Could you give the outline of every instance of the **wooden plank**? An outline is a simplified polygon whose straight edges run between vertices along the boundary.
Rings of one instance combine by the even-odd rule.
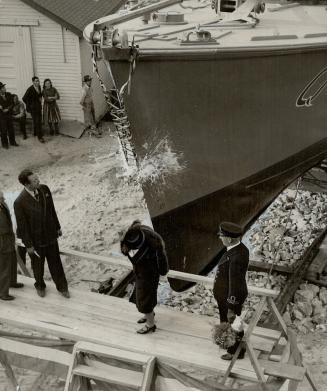
[[[92,360],[88,360],[88,365],[77,365],[73,370],[73,375],[78,376],[85,377],[91,379],[96,379],[105,382],[126,387],[129,387],[137,390],[142,385],[143,373],[120,368],[107,365],[102,363],[96,362],[91,363]]]
[[[261,383],[265,383],[266,381],[266,377],[265,379],[264,373],[259,363],[255,353],[251,344],[249,341],[245,342],[246,348],[246,349],[253,367],[258,379]]]
[[[150,391],[152,383],[156,360],[155,357],[153,357],[149,359],[144,371],[144,374],[142,384],[140,391]]]
[[[278,363],[266,360],[259,359],[259,363],[263,370],[265,374],[270,375],[276,377],[280,377],[284,378],[298,381],[302,381],[304,377],[305,373],[305,369],[302,367],[285,363]]]
[[[259,260],[250,260],[248,269],[251,271],[257,271],[261,272],[262,271],[269,272],[271,269],[272,264]],[[281,265],[275,265],[277,264],[273,265],[272,271],[275,271],[280,273],[281,274],[289,275],[290,274],[294,271],[292,267]]]
[[[173,363],[179,362],[185,364],[189,367],[202,368],[211,373],[215,373],[218,369],[223,373],[229,364],[219,358],[219,348],[210,341],[192,336],[170,333],[161,330],[153,335],[136,338],[135,332],[137,325],[133,328],[128,327],[124,329],[124,322],[119,322],[117,326],[110,324],[110,333],[108,333],[108,323],[95,324],[90,316],[86,322],[79,319],[69,318],[71,308],[73,304],[68,300],[62,299],[67,305],[66,318],[51,312],[56,310],[49,301],[39,298],[38,304],[31,314],[30,302],[19,309],[6,304],[0,308],[0,319],[10,324],[74,340],[84,340],[120,348],[122,340],[126,349],[138,352],[145,352],[150,355],[154,355],[164,362]],[[232,372],[234,376],[253,380],[255,376],[247,359],[239,361]],[[26,305],[29,305],[29,311],[26,313]],[[194,348],[199,354],[194,355]],[[20,299],[14,305],[19,305]],[[42,308],[44,304],[49,308]],[[110,308],[110,299],[107,307]]]
[[[131,270],[132,266],[130,262],[122,259],[125,259],[125,257],[102,256],[98,255],[90,254],[74,250],[66,249],[61,249],[61,254],[66,255],[72,256],[97,262],[106,263],[122,266],[127,268]],[[187,273],[182,272],[178,271],[170,270],[167,276],[170,278],[180,279],[180,280],[198,283],[208,284],[212,286],[214,282],[214,278]],[[249,285],[248,288],[249,293],[258,294],[256,295],[264,296],[277,297],[279,293],[278,291],[270,289],[260,288],[253,286]]]
[[[75,348],[76,352],[84,352],[107,358],[113,358],[122,360],[127,361],[131,363],[145,365],[152,356],[137,353],[122,349],[117,349],[107,346],[105,346],[84,341],[76,342]]]
[[[119,327],[127,331],[135,327],[136,321],[140,315],[135,311],[135,306],[125,300],[120,299],[116,299],[114,305],[108,303],[109,298],[104,296],[105,305],[98,308],[97,303],[85,304],[87,301],[87,296],[81,298],[79,295],[75,296],[72,292],[72,297],[69,301],[69,308],[67,308],[68,302],[56,293],[51,299],[52,305],[58,316],[57,320],[67,315],[68,310],[70,315],[79,320],[85,322],[89,321],[92,314],[92,321],[102,325],[105,323],[113,325],[115,324]],[[204,317],[192,315],[188,316],[181,312],[177,313],[171,310],[165,310],[164,316],[158,319],[158,327],[163,330],[176,334],[177,333],[211,340],[212,318],[203,319]],[[47,311],[47,303],[36,296],[33,291],[26,292],[20,291],[18,296],[22,304],[28,305],[32,303],[39,309]],[[250,340],[255,348],[270,353],[276,343],[276,339],[273,339],[252,335]],[[124,323],[120,326],[118,326],[117,321]],[[74,297],[77,297],[76,303],[72,301]],[[263,328],[262,335],[266,333]],[[83,300],[82,304],[77,300]],[[76,327],[73,323],[70,327]],[[103,295],[96,295],[100,298]],[[187,322],[188,327],[184,327]],[[279,337],[280,332],[276,333]],[[110,305],[110,311],[107,310]]]
[[[101,315],[103,319],[108,318],[108,322],[112,319],[118,319],[130,324],[135,324],[140,315],[136,310],[134,304],[128,302],[128,301],[113,297],[73,289],[71,292],[71,298],[69,301],[69,307],[73,307],[74,310],[83,311],[89,314]],[[159,306],[156,309],[156,316],[160,329],[183,334],[210,339],[212,326],[217,320],[211,317],[175,311],[165,307]],[[23,282],[25,283],[25,287],[17,293],[17,297],[24,302],[28,299],[33,303],[44,303],[44,299],[39,299],[34,290],[33,279],[23,278]],[[257,327],[253,330],[255,335],[266,339],[279,340],[282,332],[265,328]],[[48,290],[45,301],[50,300],[53,305],[63,306],[66,311],[67,300],[63,299],[56,291]],[[184,326],[188,323],[188,327]]]
[[[65,352],[53,349],[47,348],[40,348],[40,347],[27,344],[2,338],[0,338],[0,349],[4,351],[26,356],[42,360],[49,361],[67,366],[69,365],[70,358],[70,354]]]

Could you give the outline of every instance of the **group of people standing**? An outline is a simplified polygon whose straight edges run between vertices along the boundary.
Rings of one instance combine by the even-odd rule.
[[[249,251],[241,240],[243,232],[239,225],[231,222],[220,222],[218,235],[224,246],[222,253],[219,259],[213,289],[213,293],[218,305],[221,323],[229,323],[236,333],[235,343],[227,349],[226,353],[220,357],[225,360],[231,360],[239,345],[244,335],[243,324],[240,318],[242,307],[248,295],[246,277],[249,261]],[[138,311],[145,315],[137,321],[146,324],[136,332],[143,334],[156,331],[154,308],[157,304],[157,291],[159,280],[159,275],[164,275],[168,273],[169,267],[164,243],[161,237],[149,227],[142,225],[139,221],[135,221],[124,234],[121,241],[121,251],[132,263],[135,276],[135,288],[130,300],[136,303]],[[244,358],[245,351],[242,347],[238,359]]]
[[[43,298],[46,294],[46,285],[43,277],[45,260],[47,260],[50,273],[58,291],[66,298],[70,297],[67,283],[59,252],[58,239],[62,233],[50,190],[46,185],[41,184],[37,175],[30,170],[23,170],[19,175],[18,180],[24,188],[13,204],[17,225],[17,238],[22,241],[25,249],[24,258],[27,252],[30,257],[35,280],[35,287],[38,295]],[[155,316],[154,310],[157,304],[157,293],[160,276],[165,276],[169,270],[168,258],[165,249],[165,244],[161,236],[150,227],[136,220],[121,235],[121,252],[132,262],[135,279],[135,286],[130,301],[134,302],[139,312],[144,315],[137,322],[145,325],[136,332],[140,334],[145,334],[156,331]],[[236,333],[236,341],[221,358],[225,360],[231,360],[239,345],[244,335],[243,326],[239,318],[248,293],[246,278],[249,261],[249,249],[240,241],[243,233],[240,226],[231,222],[222,222],[219,227],[218,235],[224,246],[224,250],[220,256],[213,288],[213,293],[218,305],[221,323],[229,323]],[[24,285],[17,282],[17,260],[15,250],[15,236],[9,210],[7,206],[2,192],[0,190],[0,300],[11,300],[15,298],[9,294],[9,287],[20,288]],[[242,348],[238,358],[242,359],[246,351]]]
[[[57,102],[60,98],[58,91],[52,84],[51,79],[45,79],[43,85],[43,90],[41,87],[39,78],[35,76],[32,79],[32,85],[26,91],[21,102],[17,95],[11,93],[6,91],[6,85],[0,81],[0,126],[2,147],[8,150],[9,146],[18,146],[15,137],[14,122],[18,123],[23,139],[27,139],[26,126],[26,112],[30,113],[33,121],[34,136],[37,136],[41,143],[45,143],[42,125],[42,123],[48,123],[50,135],[59,135],[59,125],[61,118],[60,111]]]

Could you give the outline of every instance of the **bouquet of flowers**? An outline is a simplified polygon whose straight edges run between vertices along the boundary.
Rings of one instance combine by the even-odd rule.
[[[216,325],[214,325],[212,332],[212,336],[215,344],[219,345],[222,349],[227,349],[235,344],[239,338],[238,337],[237,332],[232,328],[230,323],[226,322]]]

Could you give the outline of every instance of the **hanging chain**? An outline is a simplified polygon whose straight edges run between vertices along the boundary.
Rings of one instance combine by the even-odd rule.
[[[273,261],[269,270],[268,277],[265,286],[266,288],[270,280],[273,269],[274,266],[277,261],[277,257],[278,257],[281,246],[283,242],[284,236],[287,230],[288,223],[289,223],[292,212],[294,208],[296,199],[298,194],[301,182],[301,177],[299,177],[297,181],[296,191],[293,199],[291,207],[290,207],[284,227],[284,229],[279,241],[277,248],[275,252],[275,256]]]
[[[127,163],[130,166],[137,161],[135,150],[131,142],[132,136],[126,108],[123,99],[123,95],[127,86],[129,92],[130,92],[131,80],[131,76],[135,69],[136,57],[135,51],[133,49],[133,45],[131,52],[129,76],[127,82],[122,86],[120,90],[117,87],[111,69],[110,62],[105,60],[104,61],[111,78],[114,87],[111,91],[115,94],[109,92],[100,75],[96,58],[98,48],[93,45],[92,48],[92,57],[93,71],[96,75],[98,79],[111,115],[116,128],[119,140]]]

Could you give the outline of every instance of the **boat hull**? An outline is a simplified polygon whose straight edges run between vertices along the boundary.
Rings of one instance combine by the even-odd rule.
[[[178,155],[181,168],[161,182],[149,181],[143,185],[144,192],[154,227],[165,239],[171,268],[192,273],[207,273],[216,263],[222,246],[216,235],[219,222],[225,220],[237,222],[246,229],[264,208],[292,181],[308,169],[327,156],[326,120],[327,114],[325,108],[327,92],[322,89],[311,106],[299,104],[301,93],[314,77],[325,68],[327,61],[327,48],[274,50],[212,51],[188,54],[182,53],[140,53],[132,79],[131,94],[125,97],[129,119],[132,125],[133,142],[140,160],[149,155],[149,144],[154,145],[166,136],[172,150]],[[104,52],[111,64],[114,76],[120,86],[127,80],[129,63],[116,56],[116,50]],[[320,78],[301,97],[306,98],[323,83]],[[181,290],[186,286],[183,282],[171,281],[172,289]]]

